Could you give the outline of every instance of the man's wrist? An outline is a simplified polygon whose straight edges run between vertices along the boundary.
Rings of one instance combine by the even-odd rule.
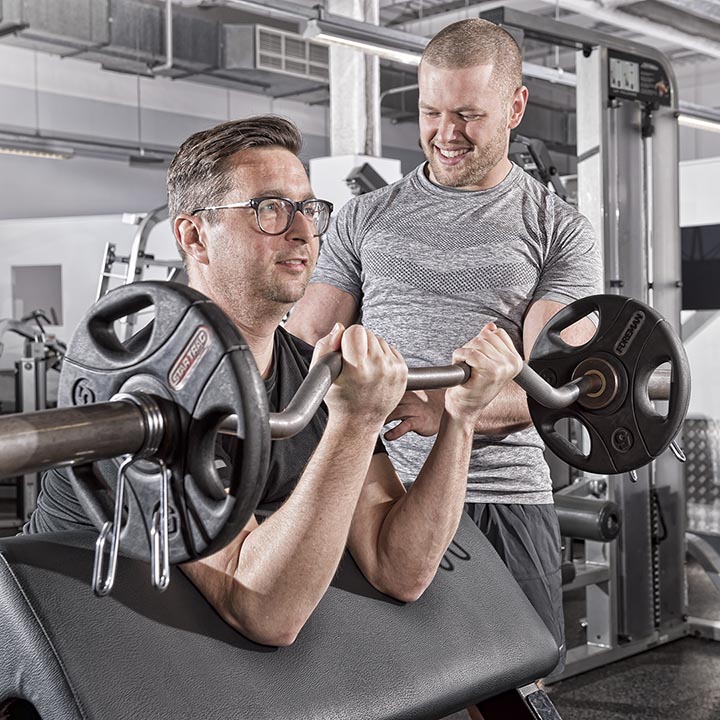
[[[440,420],[440,429],[453,430],[470,435],[474,434],[478,418],[475,413],[471,415],[446,406]]]
[[[385,417],[377,417],[370,415],[361,412],[329,408],[328,415],[328,425],[348,433],[351,437],[363,433],[371,433],[375,436],[379,435],[385,423]]]

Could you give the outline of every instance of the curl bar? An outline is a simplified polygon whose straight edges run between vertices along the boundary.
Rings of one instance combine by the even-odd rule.
[[[163,410],[150,394],[134,393],[138,401],[123,397],[104,402],[0,417],[0,479],[51,468],[80,464],[140,453],[150,444],[158,446],[170,422],[167,407]],[[285,410],[269,414],[270,435],[274,439],[290,438],[300,432],[313,417],[330,387],[341,371],[343,357],[338,353],[330,353],[315,364]],[[542,405],[551,408],[567,408],[582,397],[597,392],[602,382],[596,375],[585,375],[559,388],[553,388],[525,363],[515,382]],[[441,389],[463,384],[469,377],[470,369],[464,362],[455,365],[409,369],[407,390]],[[650,400],[668,400],[670,380],[669,372],[660,370],[651,379],[648,388]],[[238,415],[230,415],[220,424],[220,433],[236,435]],[[92,447],[88,446],[91,432]]]

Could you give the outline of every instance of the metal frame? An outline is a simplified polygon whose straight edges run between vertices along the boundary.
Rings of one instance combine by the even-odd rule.
[[[129,256],[117,256],[115,243],[106,243],[96,298],[96,302],[110,289],[110,283],[112,279],[120,280],[122,285],[142,280],[145,268],[153,266],[167,268],[166,281],[178,280],[183,271],[183,265],[180,259],[165,260],[157,259],[153,255],[146,252],[146,247],[152,231],[157,224],[168,219],[168,207],[164,205],[153,210],[144,215],[128,215],[129,221],[133,224],[138,225]],[[132,336],[137,322],[137,314],[127,316],[121,322],[123,326],[123,335],[121,339],[125,340]],[[127,265],[127,270],[123,273],[114,272],[114,265],[120,263]]]
[[[577,136],[579,208],[591,221],[604,245],[606,292],[633,296],[653,306],[680,332],[681,272],[678,189],[678,104],[675,78],[668,60],[656,49],[549,19],[500,7],[482,15],[512,31],[521,42],[523,37],[577,48]],[[631,482],[625,477],[609,478],[606,495],[619,506],[624,520],[619,537],[609,544],[585,542],[585,560],[572,587],[586,587],[587,642],[568,651],[566,671],[551,680],[569,677],[689,634],[685,593],[685,495],[682,468],[668,453],[637,473],[637,482]],[[639,68],[657,67],[667,80],[669,94],[652,103],[639,91],[636,98],[610,88],[609,59],[617,53],[629,58]]]

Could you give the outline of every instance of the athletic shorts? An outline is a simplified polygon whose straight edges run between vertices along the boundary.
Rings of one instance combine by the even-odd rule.
[[[564,625],[561,571],[561,544],[558,520],[553,504],[536,505],[469,503],[464,507],[475,523],[489,540],[555,638],[560,650],[560,661],[553,672],[559,672],[564,668],[566,651],[564,639]]]

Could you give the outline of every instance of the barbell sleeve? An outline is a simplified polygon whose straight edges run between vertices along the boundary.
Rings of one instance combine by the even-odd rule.
[[[107,459],[126,454],[137,454],[146,445],[148,432],[145,411],[134,403],[125,401],[110,401],[101,403],[53,409],[23,414],[0,416],[0,478],[13,477],[29,472],[39,472],[50,468]]]
[[[651,376],[648,382],[648,395],[650,400],[668,400],[670,396],[670,391],[672,375],[670,368],[658,368]]]

